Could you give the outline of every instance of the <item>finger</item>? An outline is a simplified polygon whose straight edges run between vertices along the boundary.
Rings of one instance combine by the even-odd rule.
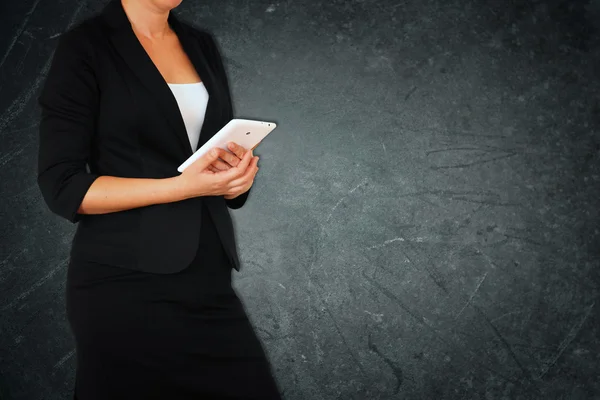
[[[238,165],[223,173],[227,174],[226,178],[232,180],[237,179],[244,175],[249,165],[253,159],[252,153],[249,151],[247,151]]]
[[[247,191],[251,188],[254,182],[256,175],[258,172],[259,168],[257,164],[258,158],[254,158],[253,163],[248,168],[246,172],[243,177],[229,183],[233,186],[230,190],[232,194],[236,194],[238,195]]]
[[[213,162],[212,166],[218,171],[226,171],[233,167],[232,166],[220,160],[217,160]]]
[[[233,141],[228,143],[228,149],[234,153],[241,160],[246,152],[246,149]]]
[[[223,149],[219,148],[219,157],[225,162],[234,167],[238,165],[240,161],[240,158],[236,155]]]
[[[209,151],[193,163],[192,165],[197,165],[200,170],[204,170],[208,168],[208,166],[218,159],[219,155],[218,149],[214,148]]]
[[[254,173],[245,180],[240,186],[236,186],[233,190],[237,195],[241,194],[247,191],[253,186],[255,179],[256,174],[259,168],[257,167],[254,171]]]
[[[236,186],[234,187],[243,186],[253,180],[258,170],[258,166],[257,165],[259,158],[258,156],[255,156],[242,175],[234,179],[230,182],[230,186]]]
[[[245,155],[248,151],[249,150],[240,145],[234,142],[229,142],[228,147],[228,148],[232,151],[242,160],[244,153]],[[250,149],[251,152],[254,149]]]

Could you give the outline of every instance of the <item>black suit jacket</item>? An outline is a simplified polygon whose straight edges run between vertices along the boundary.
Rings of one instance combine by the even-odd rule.
[[[38,101],[41,108],[39,135],[38,184],[44,199],[50,210],[74,223],[78,222],[71,249],[72,257],[155,273],[172,273],[184,269],[194,258],[200,238],[201,201],[207,205],[216,225],[222,242],[234,268],[240,270],[233,224],[228,210],[243,207],[249,191],[229,201],[222,196],[207,196],[104,214],[78,214],[77,210],[93,181],[101,175],[136,178],[166,178],[178,175],[177,167],[193,153],[182,117],[172,92],[133,32],[120,0],[111,0],[99,14],[76,25],[61,36]],[[218,49],[211,35],[179,20],[171,11],[168,20],[210,94],[198,149],[233,117],[232,104],[226,75]]]

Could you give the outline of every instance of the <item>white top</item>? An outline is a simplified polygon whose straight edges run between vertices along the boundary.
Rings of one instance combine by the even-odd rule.
[[[205,117],[209,95],[202,81],[197,83],[186,83],[182,84],[168,83],[170,88],[173,93],[178,105],[187,131],[191,146],[193,151],[196,151],[199,140],[200,133]]]

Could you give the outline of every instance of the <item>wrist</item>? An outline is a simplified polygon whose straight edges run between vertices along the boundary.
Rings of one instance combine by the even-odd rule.
[[[175,193],[176,197],[180,200],[185,200],[194,197],[191,192],[183,175],[179,175],[165,179],[169,180]]]

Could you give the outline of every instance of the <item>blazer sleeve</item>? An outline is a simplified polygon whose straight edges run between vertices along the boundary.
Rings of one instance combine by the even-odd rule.
[[[229,116],[228,120],[233,119],[233,106],[231,98],[231,94],[226,71],[223,62],[219,49],[212,35],[206,32],[202,32],[207,42],[207,46],[208,52],[207,56],[214,67],[218,78],[224,86],[227,98],[230,104],[231,113]],[[227,206],[232,209],[240,209],[246,202],[252,187],[249,190],[230,200],[225,199]]]
[[[100,175],[87,172],[86,165],[89,160],[99,97],[99,92],[92,66],[92,55],[88,43],[78,30],[65,32],[60,38],[38,100],[41,110],[41,117],[39,127],[39,140],[37,182],[44,200],[52,212],[74,223],[79,222],[80,216],[77,212],[82,201],[90,186]]]

